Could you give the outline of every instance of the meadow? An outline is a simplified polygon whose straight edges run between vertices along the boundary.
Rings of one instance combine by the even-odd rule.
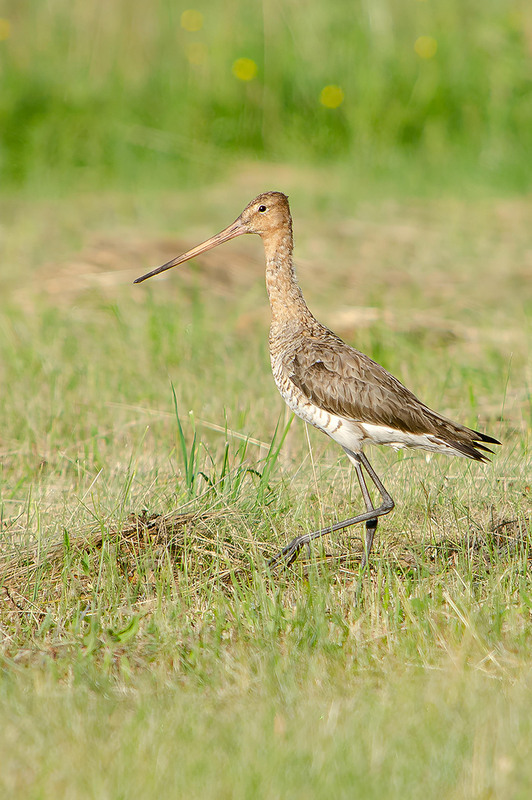
[[[234,3],[182,19],[185,8],[160,0],[147,18],[140,3],[88,4],[4,3],[0,62],[4,83],[0,137],[0,729],[0,784],[2,798],[372,797],[527,798],[531,793],[532,645],[530,393],[531,239],[529,21],[527,4],[475,3],[356,3],[357,25],[345,27],[346,3],[273,5]],[[271,378],[267,348],[268,313],[261,242],[240,238],[159,279],[134,287],[132,280],[226,226],[256,193],[275,188],[291,195],[299,279],[310,307],[321,321],[384,365],[434,409],[502,440],[490,464],[381,449],[367,452],[397,504],[380,524],[369,571],[360,582],[361,528],[326,537],[289,569],[269,573],[266,560],[297,534],[348,516],[363,505],[355,477],[340,449],[287,412]]]

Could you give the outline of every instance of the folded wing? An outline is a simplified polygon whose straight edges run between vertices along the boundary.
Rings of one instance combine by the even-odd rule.
[[[477,460],[487,460],[484,452],[493,452],[480,442],[499,444],[497,440],[449,420],[431,409],[423,403],[399,381],[376,362],[348,345],[328,330],[327,335],[311,336],[298,343],[297,352],[293,353],[288,362],[288,377],[299,390],[314,404],[330,413],[349,420],[384,426],[415,435],[428,435],[446,443],[467,457]]]

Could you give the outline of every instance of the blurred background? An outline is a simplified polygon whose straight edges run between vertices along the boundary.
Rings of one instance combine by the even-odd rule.
[[[385,0],[270,0],[188,4],[174,0],[92,0],[4,0],[0,9],[0,179],[2,187],[91,188],[134,185],[179,187],[212,183],[244,161],[279,162],[341,170],[348,180],[416,193],[474,185],[504,191],[527,191],[532,175],[532,4],[526,0]]]

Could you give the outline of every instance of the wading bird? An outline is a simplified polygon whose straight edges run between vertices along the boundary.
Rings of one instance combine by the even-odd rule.
[[[366,522],[365,544],[361,564],[364,568],[370,554],[379,518],[393,510],[394,502],[362,451],[365,444],[388,445],[395,449],[414,448],[481,461],[488,460],[485,454],[493,452],[483,443],[500,444],[496,439],[456,423],[433,411],[375,361],[345,343],[335,334],[316,320],[307,306],[296,278],[293,257],[292,220],[287,195],[273,191],[261,194],[249,203],[237,219],[221,232],[180,256],[135,280],[139,283],[240,235],[257,234],[262,238],[266,260],[266,283],[271,309],[269,344],[273,374],[278,390],[290,409],[302,419],[325,433],[342,447],[356,471],[366,509],[364,513],[297,537],[269,562],[272,567],[283,561],[288,565],[295,560],[301,547],[322,536],[358,523]],[[376,488],[381,498],[380,506],[374,506],[368,490],[364,471]]]

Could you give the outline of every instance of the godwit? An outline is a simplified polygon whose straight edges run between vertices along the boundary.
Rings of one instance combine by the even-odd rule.
[[[324,432],[340,445],[355,468],[366,508],[364,513],[315,531],[298,536],[270,561],[270,567],[284,560],[288,565],[295,560],[301,547],[322,536],[364,521],[366,528],[365,547],[361,562],[364,568],[371,551],[379,517],[389,513],[394,508],[394,502],[370,464],[362,449],[366,443],[388,445],[395,449],[416,448],[483,461],[488,460],[485,454],[493,452],[482,443],[501,444],[496,439],[456,423],[433,411],[375,361],[345,343],[335,334],[316,320],[307,306],[296,278],[292,255],[293,251],[292,220],[287,196],[279,192],[265,192],[251,201],[236,220],[221,232],[180,256],[135,280],[139,283],[240,235],[254,233],[262,237],[266,260],[266,283],[271,309],[269,344],[274,380],[281,395],[291,410],[306,422]],[[366,485],[365,471],[381,497],[381,504],[375,508]]]

